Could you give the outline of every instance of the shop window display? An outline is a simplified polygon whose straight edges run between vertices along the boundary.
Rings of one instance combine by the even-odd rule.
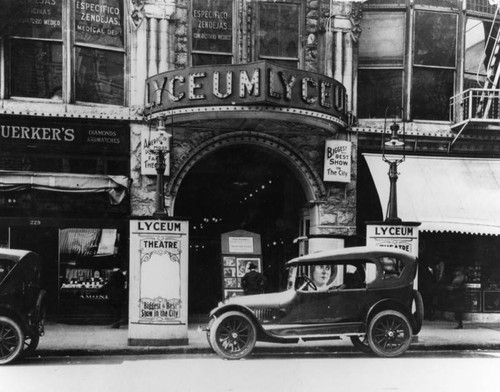
[[[109,321],[108,295],[105,286],[110,279],[113,269],[122,268],[123,257],[118,253],[120,236],[117,229],[81,228],[68,228],[59,231],[60,275],[60,289],[59,293],[60,303],[59,317],[63,319],[97,323]]]

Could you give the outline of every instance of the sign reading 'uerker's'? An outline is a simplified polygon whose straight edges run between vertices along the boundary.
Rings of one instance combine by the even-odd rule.
[[[146,79],[147,96],[149,109],[147,114],[154,114],[160,112],[179,108],[222,105],[259,105],[279,106],[295,110],[304,110],[322,113],[337,118],[340,122],[345,124],[346,118],[346,91],[344,86],[336,80],[323,75],[296,69],[279,66],[265,61],[255,63],[196,67],[165,72]]]

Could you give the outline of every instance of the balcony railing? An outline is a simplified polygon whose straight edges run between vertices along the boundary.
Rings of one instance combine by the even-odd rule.
[[[500,89],[488,89],[472,88],[464,91],[452,97],[450,101],[450,121],[457,126],[464,123],[471,122],[479,123],[500,124]]]

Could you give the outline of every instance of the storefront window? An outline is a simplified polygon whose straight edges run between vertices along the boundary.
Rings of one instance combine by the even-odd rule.
[[[126,255],[120,253],[121,246],[119,230],[115,228],[69,228],[59,230],[59,266],[60,270],[59,295],[59,319],[86,320],[104,320],[110,317],[108,306],[108,292],[105,288],[110,279],[113,269],[117,269],[124,274],[128,267],[125,263]]]
[[[259,3],[258,24],[258,54],[259,59],[269,60],[278,64],[295,68],[299,68],[299,49],[300,45],[299,14],[300,9],[298,4],[282,3],[264,3]]]
[[[234,43],[233,32],[233,0],[192,0],[191,26],[192,32],[192,41],[191,56],[193,65],[230,64],[233,62],[233,47]]]
[[[46,1],[28,0],[14,3],[9,0],[0,17],[0,33],[11,39],[0,40],[0,45],[5,46],[3,50],[6,55],[0,59],[3,63],[0,67],[6,74],[1,76],[11,83],[5,83],[0,95],[5,97],[12,96],[72,101],[74,96],[77,100],[89,102],[118,105],[124,105],[124,68],[125,64],[124,11],[123,0],[92,0],[73,2],[69,0],[56,0]],[[76,50],[77,56],[75,62],[64,62],[63,58],[73,58]],[[62,80],[75,80],[75,84],[71,83],[63,84]],[[68,8],[68,17],[63,16]]]

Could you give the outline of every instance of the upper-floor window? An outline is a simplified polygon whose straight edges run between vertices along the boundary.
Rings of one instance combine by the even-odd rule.
[[[362,23],[362,34],[359,44],[358,103],[358,117],[384,118],[386,106],[401,106],[403,98],[403,81],[405,57],[405,33],[406,17],[404,12],[392,12],[388,13],[376,12],[365,13]]]
[[[414,33],[413,64],[411,82],[411,92],[410,99],[411,115],[412,119],[449,120],[449,100],[453,96],[456,62],[457,14],[416,10],[414,16]]]
[[[450,98],[462,89],[483,86],[487,73],[487,60],[493,49],[492,41],[487,41],[490,34],[496,37],[498,24],[491,28],[495,7],[486,0],[468,0],[466,4],[467,12],[462,12],[462,0],[413,0],[410,8],[410,0],[371,0],[364,4],[365,10],[361,24],[362,32],[359,43],[358,100],[358,118],[385,118],[385,108],[392,106],[406,107],[408,119],[449,120],[449,108]],[[458,35],[463,31],[463,39]],[[464,25],[464,30],[458,27]]]
[[[191,10],[190,14],[191,20],[191,65],[229,64],[233,63],[234,29],[234,0],[191,0]]]
[[[257,37],[256,35],[258,59],[268,60],[281,65],[296,68],[300,65],[299,56],[301,44],[301,25],[300,21],[301,7],[300,3],[284,2],[263,2],[258,2],[257,15]]]
[[[472,16],[467,18],[465,30],[464,70],[464,89],[473,88],[484,88],[487,76],[490,80],[494,80],[494,74],[488,73],[489,63],[490,57],[496,49],[494,43],[499,31],[499,23],[494,23],[490,20],[485,20]]]
[[[17,2],[9,2],[6,11],[0,14],[0,27],[1,31],[0,48],[5,54],[1,59],[0,69],[4,69],[0,77],[2,81],[0,95],[5,98],[10,97],[39,98],[68,102],[78,101],[104,104],[125,105],[125,55],[124,4],[123,0],[87,0],[83,1],[61,0],[25,0]]]

